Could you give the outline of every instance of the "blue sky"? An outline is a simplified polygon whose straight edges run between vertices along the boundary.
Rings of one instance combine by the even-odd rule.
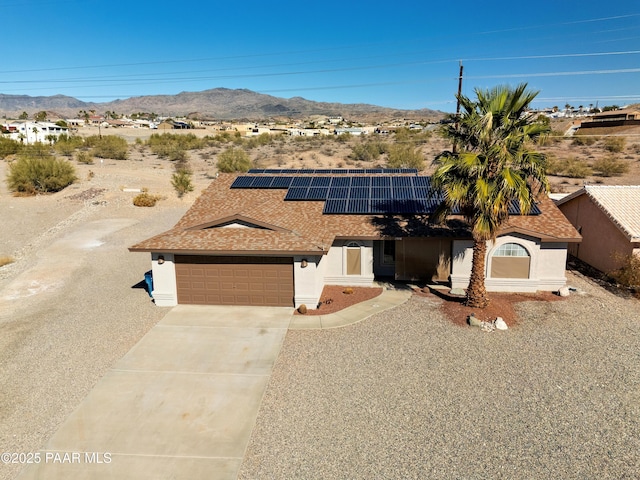
[[[640,2],[636,0],[603,0],[518,2],[508,1],[377,1],[307,2],[283,0],[275,2],[247,0],[239,2],[195,1],[0,0],[3,46],[0,64],[0,93],[33,95],[65,94],[87,101],[106,101],[134,96],[199,91],[218,87],[241,88],[285,98],[299,96],[316,101],[371,104],[404,109],[426,108],[454,112],[459,62],[464,66],[463,94],[473,96],[474,89],[526,82],[540,93],[534,106],[622,105],[640,102]]]

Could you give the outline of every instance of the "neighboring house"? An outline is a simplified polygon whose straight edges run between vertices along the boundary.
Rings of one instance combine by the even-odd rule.
[[[69,129],[50,122],[42,122],[22,121],[24,122],[7,123],[4,128],[10,132],[6,136],[14,140],[28,144],[32,144],[37,142],[46,143],[50,141],[51,136],[58,137],[62,134],[68,134]]]
[[[612,186],[588,185],[556,202],[560,210],[580,233],[583,239],[581,243],[570,246],[569,253],[606,274],[620,267],[620,262],[615,260],[616,254],[624,256],[634,254],[640,255],[640,186]]]
[[[267,169],[251,171],[246,175],[221,174],[202,194],[174,228],[130,247],[131,252],[151,252],[155,302],[162,307],[179,304],[230,304],[298,306],[302,304],[315,309],[325,285],[371,286],[376,278],[393,278],[398,280],[446,283],[455,288],[466,288],[471,270],[472,242],[469,232],[460,220],[454,218],[445,226],[430,225],[425,220],[439,202],[431,188],[430,178],[417,175],[415,170],[354,169],[290,170]],[[491,291],[554,291],[565,285],[566,244],[580,240],[579,235],[548,197],[543,196],[532,215],[518,215],[516,208],[495,243],[488,242],[486,288]]]
[[[623,109],[621,110],[616,110],[599,113],[593,116],[590,120],[586,120],[581,123],[581,129],[624,126],[635,125],[640,125],[640,110],[630,109]]]

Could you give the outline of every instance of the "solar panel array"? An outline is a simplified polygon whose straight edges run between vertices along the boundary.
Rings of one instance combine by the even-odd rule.
[[[308,174],[320,174],[343,175],[381,174],[417,174],[419,170],[411,168],[380,168],[358,169],[346,169],[341,169],[252,169],[247,172],[249,174],[285,174],[289,175]]]
[[[341,176],[238,176],[230,188],[255,189],[286,189],[285,201],[325,201],[323,213],[328,214],[432,214],[444,198],[432,188],[430,176]],[[514,201],[509,207],[509,215],[520,215],[519,205]],[[529,214],[537,215],[541,213],[535,204]]]

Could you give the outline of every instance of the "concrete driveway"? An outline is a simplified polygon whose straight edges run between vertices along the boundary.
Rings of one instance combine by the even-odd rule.
[[[198,306],[181,305],[174,308],[133,347],[98,383],[49,441],[40,453],[40,463],[29,465],[20,475],[20,479],[57,479],[80,478],[105,479],[235,479],[254,425],[261,400],[293,314],[293,308]]]

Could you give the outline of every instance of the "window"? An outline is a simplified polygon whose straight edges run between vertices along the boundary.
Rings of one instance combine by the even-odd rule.
[[[396,245],[395,240],[383,240],[383,258],[382,265],[395,265],[395,247]]]
[[[513,243],[506,243],[497,248],[492,254],[491,263],[491,277],[496,278],[516,278],[525,279],[529,278],[530,266],[530,256],[526,248],[519,244]]]
[[[361,248],[359,244],[355,242],[351,242],[346,245],[346,275],[361,275]]]
[[[521,245],[514,243],[507,243],[500,246],[493,254],[493,256],[504,257],[529,257],[527,250]]]

